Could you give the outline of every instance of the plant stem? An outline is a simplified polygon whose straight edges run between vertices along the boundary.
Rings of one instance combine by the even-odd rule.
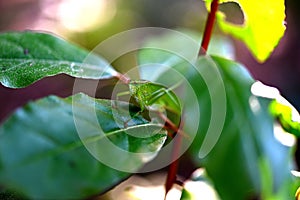
[[[183,135],[179,134],[173,139],[175,140],[173,144],[172,155],[171,154],[172,159],[176,159],[170,164],[169,169],[167,175],[166,181],[165,184],[165,200],[168,193],[171,189],[173,185],[177,180],[176,179],[179,162],[179,157],[178,159],[180,152],[180,148]]]
[[[213,0],[213,2],[211,4],[211,9],[207,19],[205,28],[203,36],[203,38],[199,52],[199,56],[201,55],[205,55],[207,51],[210,40],[211,39],[212,31],[214,24],[216,16],[216,13],[218,9],[218,4],[219,6],[218,0]]]
[[[213,26],[215,21],[216,15],[216,13],[218,9],[218,4],[219,6],[218,0],[213,0],[212,4],[211,5],[211,10],[208,16],[204,32],[203,38],[199,52],[199,56],[201,55],[205,55],[211,38]],[[165,193],[165,200],[168,192],[169,192],[173,185],[176,181],[177,167],[178,169],[179,160],[177,159],[172,163],[170,164],[165,184],[165,188],[166,192]],[[177,158],[179,154],[179,151],[181,143],[182,136],[183,135],[179,134],[178,137],[174,138],[175,140],[172,153],[172,158]],[[179,129],[175,125],[175,128],[172,124],[172,123],[168,125],[172,125],[171,128],[174,131]]]

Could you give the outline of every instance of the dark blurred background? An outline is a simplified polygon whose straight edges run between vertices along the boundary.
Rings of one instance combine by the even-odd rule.
[[[112,35],[132,28],[150,26],[169,28],[186,28],[201,32],[204,27],[207,13],[202,0],[96,0],[9,0],[11,1],[0,0],[0,32],[19,30],[18,31],[29,29],[36,30],[49,31],[86,48],[91,49],[99,43]],[[265,63],[261,64],[256,61],[242,43],[231,38],[236,49],[236,58],[246,66],[255,78],[269,85],[277,87],[286,98],[300,111],[300,80],[299,76],[300,72],[300,27],[297,22],[300,18],[300,1],[292,0],[286,0],[286,15],[287,29],[284,36],[271,56]],[[33,100],[51,94],[55,94],[61,96],[66,96],[71,95],[73,83],[74,79],[65,75],[54,76],[40,81],[25,89],[10,89],[0,86],[0,122],[4,120],[15,108],[30,100]],[[240,19],[238,10],[229,10],[224,6],[220,8],[227,11],[228,18],[239,23]],[[220,32],[216,26],[215,33],[219,34]]]

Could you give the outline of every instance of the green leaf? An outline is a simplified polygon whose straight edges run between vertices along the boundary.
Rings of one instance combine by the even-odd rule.
[[[155,156],[163,144],[166,138],[166,131],[161,130],[161,126],[148,121],[137,114],[139,109],[127,103],[107,100],[97,100],[82,94],[78,94],[64,99],[52,96],[30,103],[19,109],[0,127],[0,185],[22,194],[31,199],[83,199],[106,191],[130,175],[129,173],[117,170],[119,166],[112,166],[104,161],[100,162],[96,159],[102,159],[101,154],[105,154],[108,158],[124,168],[132,169],[132,172],[136,171]],[[124,154],[115,154],[114,149],[106,148],[108,143]],[[138,154],[135,156],[127,157],[131,154]]]
[[[288,132],[298,137],[300,137],[300,123],[299,118],[300,120],[299,114],[295,108],[290,105],[287,105],[282,102],[280,102],[277,100],[273,100],[270,105],[270,111],[273,116],[277,119],[278,119],[283,129]]]
[[[201,57],[195,64],[184,61],[174,66],[169,66],[160,76],[150,80],[154,82],[164,83],[167,85],[174,85],[182,81],[182,93],[177,95],[181,102],[185,114],[182,118],[182,122],[185,126],[185,133],[190,134],[192,139],[194,133],[189,131],[196,124],[198,125],[197,134],[190,149],[190,153],[196,163],[206,168],[208,174],[212,179],[221,199],[245,199],[258,196],[268,190],[275,195],[284,188],[284,199],[290,199],[293,195],[286,187],[292,182],[290,173],[291,165],[291,154],[292,148],[283,145],[275,139],[273,132],[273,119],[268,110],[270,100],[258,97],[251,93],[251,87],[254,81],[248,71],[241,64],[219,57],[214,56],[212,57]],[[267,176],[271,177],[271,181],[267,187],[262,187],[262,180],[270,180]],[[197,107],[199,112],[200,117],[197,119]],[[267,168],[271,175],[264,173]],[[264,163],[264,170],[262,170],[261,163]],[[149,66],[152,60],[148,58]],[[193,100],[193,95],[195,95],[197,100]],[[187,90],[192,86],[192,91]],[[169,56],[164,59],[170,59]]]
[[[297,110],[293,106],[293,105],[286,100],[280,93],[279,90],[273,87],[265,85],[258,81],[252,85],[251,89],[252,93],[256,95],[257,96],[270,99],[271,102],[269,106],[269,110],[272,116],[279,122],[281,126],[284,130],[285,131],[294,135],[298,137],[300,136],[300,116]]]
[[[241,25],[231,23],[226,21],[226,17],[223,13],[219,12],[217,16],[218,23],[223,31],[243,41],[258,61],[263,62],[268,58],[274,49],[277,45],[279,41],[284,34],[286,28],[284,24],[285,16],[285,5],[284,0],[279,0],[275,1],[269,0],[258,0],[254,1],[240,0],[220,0],[219,3],[235,2],[239,4],[240,7],[244,14],[244,23]],[[209,10],[212,0],[206,0],[206,5]]]
[[[25,87],[45,77],[64,73],[74,77],[94,79],[109,78],[115,76],[117,72],[103,59],[67,42],[67,41],[52,35],[44,33],[32,32],[9,32],[0,34],[0,82],[5,86],[13,88],[18,88]]]
[[[245,199],[265,194],[264,190],[269,190],[274,197],[282,188],[284,188],[292,182],[290,173],[292,160],[291,155],[292,149],[283,145],[275,139],[273,131],[273,119],[268,112],[269,100],[257,97],[251,93],[251,87],[254,81],[249,73],[238,63],[213,56],[213,60],[222,75],[226,93],[227,106],[225,123],[222,132],[218,141],[209,154],[201,162],[206,169],[222,199]],[[196,157],[203,144],[201,143],[203,136],[199,136],[194,141],[192,151]],[[284,190],[285,199],[290,199],[294,195],[288,190]],[[270,181],[268,186],[262,185],[262,180],[269,179]],[[196,66],[200,67],[204,64],[200,59]],[[200,121],[200,134],[203,126]],[[264,170],[260,167],[264,162]],[[270,174],[265,173],[266,168]],[[199,101],[203,101],[202,97]],[[207,116],[207,113],[202,114]],[[208,96],[203,98],[210,98]]]
[[[14,192],[7,190],[0,190],[0,199],[3,200],[28,200],[24,198]]]

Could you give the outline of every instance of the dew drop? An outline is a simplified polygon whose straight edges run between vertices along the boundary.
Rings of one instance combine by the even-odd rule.
[[[72,72],[76,72],[81,73],[83,72],[83,69],[79,67],[79,66],[74,63],[71,63],[70,67],[71,67]]]

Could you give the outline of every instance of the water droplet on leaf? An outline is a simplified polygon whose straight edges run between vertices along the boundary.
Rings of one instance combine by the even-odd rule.
[[[70,65],[72,72],[82,73],[83,71],[83,69],[79,66],[74,63],[71,63],[71,67]]]

